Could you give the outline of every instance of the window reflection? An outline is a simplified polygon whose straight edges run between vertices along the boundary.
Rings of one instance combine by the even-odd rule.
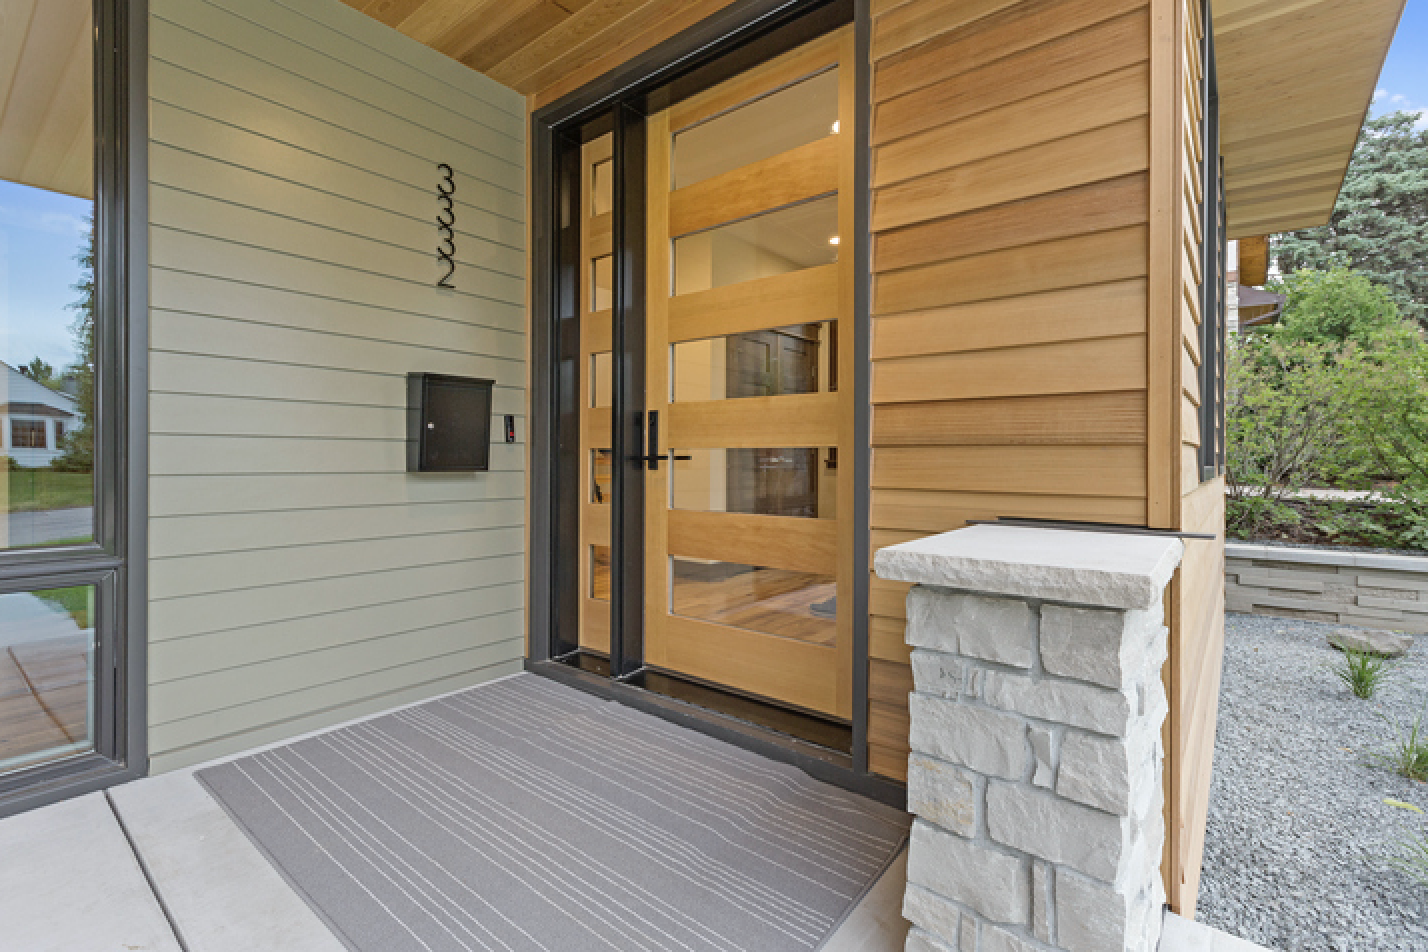
[[[93,749],[93,675],[96,590],[91,585],[67,588],[0,594],[0,773]]]
[[[673,138],[672,157],[673,188],[678,189],[779,154],[837,132],[838,110],[838,72],[834,68],[776,90],[676,133]]]
[[[686,294],[837,262],[839,248],[837,195],[830,195],[677,238],[673,241],[675,294]]]
[[[832,577],[803,572],[732,563],[675,557],[671,559],[671,606],[674,614],[709,622],[820,644],[832,644],[836,638],[836,584]]]
[[[836,449],[830,448],[705,448],[675,450],[676,459],[671,464],[671,508],[684,510],[771,515],[804,518],[836,518]]]
[[[7,94],[0,96],[0,549],[82,543],[93,539],[94,270],[93,75],[91,8],[85,0],[45,0],[22,18],[6,17],[0,4],[0,77],[5,77]]]

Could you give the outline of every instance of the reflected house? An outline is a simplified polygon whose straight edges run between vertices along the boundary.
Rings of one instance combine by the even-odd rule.
[[[54,390],[26,376],[7,364],[0,362],[3,383],[0,387],[0,454],[8,457],[24,468],[41,468],[49,465],[62,453],[63,437],[81,424],[78,401],[68,394]]]

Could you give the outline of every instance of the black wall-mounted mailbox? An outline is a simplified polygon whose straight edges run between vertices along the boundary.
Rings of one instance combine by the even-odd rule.
[[[407,468],[408,472],[463,472],[489,470],[490,430],[492,415],[492,380],[425,373],[408,373]]]

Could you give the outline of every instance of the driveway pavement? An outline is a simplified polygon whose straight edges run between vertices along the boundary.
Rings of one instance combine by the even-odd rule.
[[[59,540],[86,537],[93,533],[94,511],[92,506],[28,512],[10,513],[4,517],[7,523],[7,535],[0,541],[10,547],[32,546],[52,543]]]

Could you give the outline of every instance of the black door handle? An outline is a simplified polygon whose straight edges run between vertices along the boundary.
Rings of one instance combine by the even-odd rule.
[[[652,471],[657,471],[661,460],[667,459],[671,461],[686,461],[691,460],[692,456],[685,455],[663,454],[658,451],[659,443],[658,411],[649,411],[647,417],[648,439],[647,446],[650,452],[637,454],[629,457],[629,461],[643,463]]]

